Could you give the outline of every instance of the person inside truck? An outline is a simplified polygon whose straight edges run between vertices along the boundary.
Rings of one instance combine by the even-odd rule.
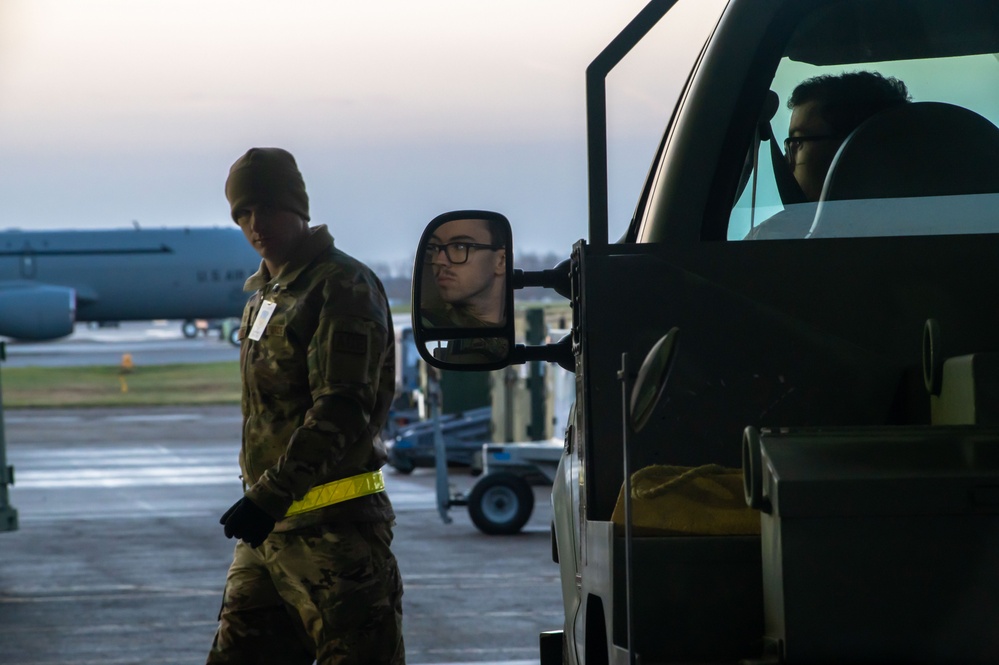
[[[494,228],[490,219],[458,219],[446,222],[436,229],[424,249],[424,261],[432,268],[433,280],[431,285],[424,281],[424,303],[430,304],[421,311],[425,324],[432,327],[499,327],[505,324],[505,310],[506,250],[501,230]]]
[[[859,71],[833,75],[822,75],[807,79],[796,86],[788,99],[787,106],[792,111],[787,136],[784,142],[785,158],[806,202],[814,203],[819,200],[825,178],[834,157],[845,138],[866,120],[879,112],[910,102],[911,97],[905,83],[894,77],[886,77],[876,72]],[[810,227],[814,209],[806,216],[779,213],[751,230],[746,239],[762,239],[796,237],[804,237]]]
[[[788,101],[788,108],[792,111],[787,138],[784,142],[786,159],[808,202],[818,202],[827,172],[835,154],[845,138],[864,121],[879,112],[911,101],[911,97],[904,82],[894,77],[885,77],[875,72],[860,71],[837,75],[826,75],[807,79],[795,88]]]

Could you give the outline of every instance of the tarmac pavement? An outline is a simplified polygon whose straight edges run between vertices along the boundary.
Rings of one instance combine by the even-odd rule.
[[[183,338],[180,321],[156,321],[152,322],[122,322],[118,327],[104,328],[92,328],[79,322],[70,336],[57,340],[45,342],[33,342],[5,339],[7,361],[3,367],[119,365],[124,353],[129,353],[137,366],[179,363],[238,361],[239,348],[222,339],[215,333],[198,335],[192,339]]]
[[[101,665],[203,663],[215,629],[224,578],[233,547],[216,520],[240,494],[237,460],[239,421],[238,407],[9,411],[5,412],[9,463],[16,467],[10,501],[19,510],[20,530],[0,535],[0,662],[4,665]],[[538,632],[561,627],[562,615],[557,566],[551,561],[549,490],[536,487],[536,509],[524,532],[515,536],[487,536],[476,530],[462,508],[452,508],[453,523],[445,526],[436,511],[433,470],[419,469],[407,477],[385,468],[387,487],[398,514],[394,547],[405,582],[404,616],[408,663],[538,663]],[[475,480],[466,474],[451,477],[456,490],[468,490]]]

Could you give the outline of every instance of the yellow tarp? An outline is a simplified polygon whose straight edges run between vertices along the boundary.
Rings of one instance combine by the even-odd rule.
[[[760,514],[746,505],[743,488],[742,471],[715,465],[688,467],[653,465],[632,473],[632,496],[633,534],[638,535],[754,535],[760,533]],[[611,520],[624,528],[624,489],[623,484]]]

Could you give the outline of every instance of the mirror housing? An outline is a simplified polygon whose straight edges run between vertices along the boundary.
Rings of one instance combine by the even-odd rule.
[[[412,300],[412,324],[418,352],[428,364],[443,369],[484,370],[500,369],[510,364],[510,356],[514,347],[512,231],[508,220],[499,213],[475,210],[461,210],[442,214],[431,221],[422,234],[414,262]]]
[[[551,288],[568,299],[571,294],[571,260],[564,260],[551,270],[527,271],[513,269],[513,241],[511,225],[503,214],[481,210],[460,210],[442,214],[432,220],[422,234],[414,262],[412,294],[412,327],[418,352],[427,363],[440,369],[474,371],[501,369],[510,365],[534,361],[555,362],[569,371],[575,371],[575,359],[570,335],[553,344],[529,346],[515,344],[513,290],[533,286]]]

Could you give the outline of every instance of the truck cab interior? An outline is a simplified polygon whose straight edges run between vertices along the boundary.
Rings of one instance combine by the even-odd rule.
[[[622,485],[620,437],[623,416],[614,399],[622,351],[638,359],[674,325],[681,331],[679,351],[660,406],[630,442],[637,468],[655,465],[742,467],[745,429],[802,438],[786,457],[819,475],[810,479],[836,496],[809,537],[835,555],[805,559],[819,550],[790,550],[791,531],[764,527],[766,619],[745,612],[740,640],[766,632],[776,645],[773,658],[790,662],[988,660],[999,653],[975,618],[995,607],[969,589],[995,589],[999,580],[975,566],[960,572],[959,551],[994,552],[980,535],[999,519],[991,507],[967,502],[968,516],[935,522],[928,507],[902,530],[950,538],[950,550],[933,550],[947,597],[891,595],[906,585],[893,577],[884,594],[866,595],[829,572],[840,563],[866,585],[889,579],[893,569],[916,579],[931,565],[925,558],[912,565],[864,555],[880,533],[901,534],[868,519],[886,508],[849,502],[849,488],[863,486],[865,444],[875,467],[908,473],[925,487],[951,487],[962,502],[975,491],[950,485],[954,475],[990,486],[999,475],[996,456],[980,453],[983,440],[994,440],[999,413],[983,398],[999,380],[989,361],[999,349],[999,310],[988,301],[999,271],[999,6],[984,0],[730,1],[700,54],[661,142],[627,234],[619,243],[578,247],[583,350],[577,370],[586,400],[577,409],[583,471],[582,522],[609,521]],[[713,561],[702,576],[671,566],[682,546],[638,539],[634,649],[652,660],[723,658],[747,652],[715,650],[726,638],[699,632],[715,607],[752,607],[759,599],[720,600],[760,569],[760,559],[735,561],[720,552],[760,556],[759,544],[733,538],[731,544],[690,557]],[[816,201],[788,189],[789,163],[782,147],[792,118],[786,101],[803,80],[865,70],[905,82],[912,101],[875,115],[841,137]],[[982,406],[957,419],[939,420],[927,374],[939,374],[939,364],[962,357],[979,369],[964,376],[963,395]],[[866,629],[873,616],[905,607],[902,633]],[[855,438],[834,450],[858,456],[838,461],[828,438],[813,446],[820,431]],[[721,593],[710,603],[703,588],[686,596],[679,589],[694,578]],[[952,449],[912,470],[911,461],[936,444]],[[617,604],[611,641],[624,644],[623,613]],[[924,353],[925,333],[934,329],[933,354]],[[838,646],[823,642],[821,629],[836,635]],[[824,540],[831,524],[851,526]],[[940,425],[966,426],[941,437]],[[781,566],[801,566],[798,578]],[[665,624],[681,627],[664,638]],[[702,623],[689,616],[703,609]]]
[[[981,305],[981,297],[999,278],[999,262],[994,261],[999,223],[999,6],[983,0],[847,0],[841,1],[730,3],[700,56],[663,140],[625,241],[609,247],[607,265],[614,275],[586,282],[596,292],[582,306],[601,320],[635,321],[629,347],[639,358],[669,327],[678,326],[684,337],[665,405],[642,436],[664,444],[643,446],[652,462],[740,464],[738,440],[744,427],[930,424],[929,396],[922,382],[922,335],[927,319],[938,320],[947,357],[992,350],[999,311]],[[905,82],[912,102],[874,115],[841,140],[818,201],[788,200],[778,182],[789,170],[781,147],[792,115],[786,101],[802,80],[868,70]],[[620,335],[591,326],[587,331],[594,353],[586,354],[591,391],[619,369],[618,358],[603,351],[604,345],[622,347]],[[600,513],[609,513],[619,484],[608,482],[607,496],[592,497]],[[627,299],[618,287],[636,274],[649,286]],[[586,260],[604,265],[603,251],[592,246]],[[779,216],[793,218],[771,233],[766,227]],[[619,417],[594,438],[599,441],[619,427]],[[607,419],[593,418],[590,423],[601,430]]]
[[[978,1],[950,4],[881,2],[837,2],[799,18],[773,76],[770,93],[779,99],[771,117],[760,117],[761,139],[786,135],[789,124],[789,102],[794,87],[806,80],[867,71],[905,83],[912,102],[874,114],[842,140],[818,200],[808,203],[790,199],[778,183],[786,177],[787,155],[780,153],[776,139],[762,151],[754,140],[746,160],[746,185],[732,208],[726,235],[728,240],[988,233],[995,228],[981,211],[995,206],[989,195],[999,192],[999,166],[995,159],[999,145],[999,80],[999,38],[994,7]],[[796,223],[768,233],[768,219],[777,214],[794,218]],[[962,215],[946,214],[950,206],[960,206]],[[838,202],[868,200],[866,204]]]

